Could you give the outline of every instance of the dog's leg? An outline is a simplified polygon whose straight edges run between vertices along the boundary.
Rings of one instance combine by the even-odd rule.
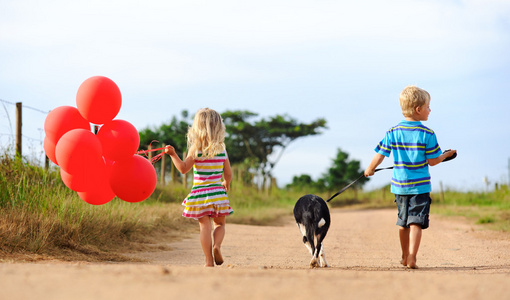
[[[317,245],[313,254],[312,253],[312,258],[310,262],[310,268],[316,268],[321,266],[319,258],[319,254],[320,254],[322,250],[321,251],[320,235],[316,235],[315,237],[314,235],[315,240],[315,244]]]
[[[321,244],[321,249],[319,254],[319,258],[320,266],[323,267],[329,267],[329,266],[327,262],[325,257],[324,244]]]
[[[312,255],[314,254],[311,247],[310,243],[307,238],[306,235],[306,229],[304,225],[299,223],[297,223],[299,229],[302,234],[303,238],[303,242],[304,244],[311,254]]]
[[[317,260],[315,256],[313,256],[310,262],[310,268],[315,268],[319,267],[319,262],[318,264]]]

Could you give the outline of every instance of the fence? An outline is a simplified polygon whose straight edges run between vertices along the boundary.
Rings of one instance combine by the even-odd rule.
[[[50,162],[48,158],[45,154],[43,145],[44,141],[44,122],[49,112],[44,110],[25,105],[20,102],[12,102],[0,99],[1,108],[0,113],[0,150],[8,154],[18,157],[22,157],[36,165],[44,166],[48,169]],[[186,174],[179,176],[173,163],[166,161],[170,158],[166,156],[162,156],[159,178],[160,184],[165,185],[168,178],[176,185],[180,180],[182,184],[187,189],[190,178]],[[236,166],[232,166],[234,178],[237,185],[242,185],[247,184],[253,180],[253,173],[248,181],[244,178],[249,172],[243,168]],[[168,164],[170,164],[170,179],[166,173]],[[276,182],[272,178],[270,188],[276,186]],[[149,152],[149,161],[154,152]],[[187,153],[183,153],[184,160]],[[39,135],[38,139],[33,136]],[[98,129],[94,128],[95,132]]]
[[[50,162],[44,151],[43,142],[44,144],[44,122],[49,112],[36,108],[22,104],[22,102],[12,102],[0,99],[2,107],[0,115],[0,150],[16,157],[23,157],[28,160],[37,165],[42,165],[43,160],[46,168],[48,168]],[[166,156],[162,156],[160,176],[160,183],[166,185],[166,171],[168,162]],[[180,180],[174,165],[170,163],[171,167],[170,172],[171,179],[175,184]],[[188,175],[182,175],[182,184],[187,188]],[[27,112],[24,108],[28,110],[28,114],[29,118],[25,118],[28,122],[24,122],[23,114]],[[34,133],[39,133],[39,138],[33,138]],[[94,127],[94,132],[97,133],[98,128]],[[149,161],[153,152],[149,152]],[[29,131],[31,135],[22,134]],[[29,155],[22,156],[29,151]]]
[[[45,111],[41,109],[25,105],[20,102],[12,102],[0,99],[0,150],[8,154],[26,158],[28,160],[39,165],[45,161],[46,156],[43,149],[44,131],[44,121],[49,111]]]

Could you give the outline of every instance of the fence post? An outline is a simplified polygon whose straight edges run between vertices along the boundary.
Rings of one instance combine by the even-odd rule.
[[[16,145],[16,157],[22,158],[22,103],[17,101],[16,106],[16,137],[15,141]]]
[[[148,152],[149,150],[148,155],[148,160],[151,161],[153,156],[152,152],[150,150],[152,149],[152,145],[149,145],[148,148]]]
[[[165,181],[166,165],[166,155],[162,155],[161,160],[161,184],[164,185],[165,185]],[[163,145],[163,149],[166,145],[163,142],[162,147]]]

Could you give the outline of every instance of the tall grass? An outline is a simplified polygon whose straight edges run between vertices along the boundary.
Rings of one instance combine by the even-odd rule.
[[[0,258],[23,253],[46,255],[63,259],[98,260],[126,260],[124,256],[116,254],[130,249],[147,247],[161,233],[167,235],[182,236],[190,232],[196,232],[198,228],[197,222],[181,217],[182,209],[181,203],[190,190],[179,184],[158,185],[155,191],[150,198],[140,203],[128,203],[116,198],[109,203],[101,206],[90,205],[81,200],[76,193],[67,188],[61,181],[58,169],[45,170],[19,159],[13,159],[4,154],[0,159]],[[331,193],[306,188],[290,190],[278,189],[263,191],[241,182],[233,182],[228,196],[235,213],[228,217],[227,222],[259,225],[278,224],[281,219],[291,218],[293,206],[299,197],[311,193],[316,194],[324,199],[330,198]],[[433,196],[432,212],[445,215],[463,215],[475,222],[495,229],[510,231],[510,190],[505,186],[494,192],[484,193],[446,191],[443,195],[434,192]],[[335,198],[329,203],[330,207],[376,208],[395,207],[393,195],[387,186],[380,189],[366,192],[350,189]]]
[[[162,209],[156,205],[132,204],[116,199],[104,206],[92,206],[81,200],[76,193],[65,187],[60,179],[58,170],[45,171],[39,167],[32,166],[18,159],[12,159],[4,155],[0,160],[0,254],[9,255],[19,253],[32,253],[56,256],[83,256],[84,259],[117,260],[125,258],[114,254],[115,250],[133,246],[132,242],[147,242],[147,233],[163,227],[175,229],[176,234],[183,229],[181,220],[175,220],[176,205],[168,205]]]

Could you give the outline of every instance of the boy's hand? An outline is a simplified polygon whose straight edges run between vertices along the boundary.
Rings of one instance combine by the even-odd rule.
[[[445,157],[443,161],[443,162],[446,161],[453,159],[457,156],[457,150],[453,150],[449,149],[443,152],[443,155],[445,155]]]
[[[375,171],[376,170],[367,168],[364,173],[365,177],[368,177],[374,175]]]
[[[176,152],[174,148],[175,147],[173,147],[169,145],[165,147],[165,153],[171,156],[176,154]]]

